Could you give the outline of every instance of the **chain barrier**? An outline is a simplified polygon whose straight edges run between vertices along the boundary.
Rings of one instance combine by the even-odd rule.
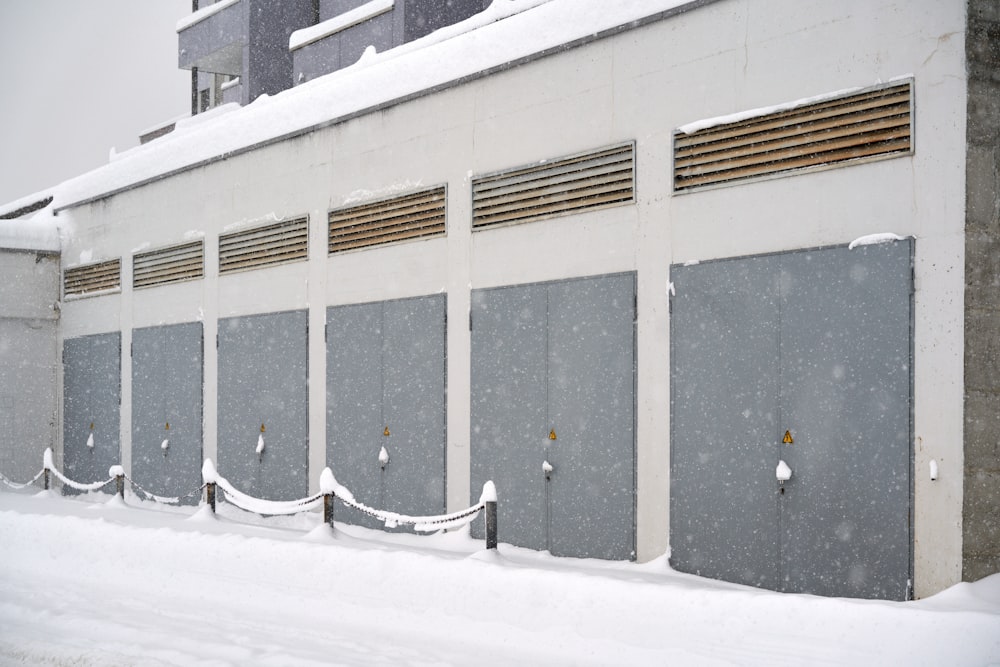
[[[153,501],[165,504],[177,504],[208,489],[209,504],[215,512],[214,496],[216,488],[221,489],[226,499],[241,509],[264,516],[296,514],[324,507],[324,519],[332,523],[332,506],[327,502],[327,498],[336,498],[345,505],[381,521],[388,529],[408,524],[417,532],[429,532],[456,528],[468,524],[485,509],[487,513],[487,549],[496,549],[496,504],[495,489],[491,481],[484,485],[484,492],[478,503],[468,508],[448,514],[432,516],[411,516],[373,508],[357,501],[349,490],[336,482],[329,468],[324,469],[320,482],[322,491],[309,497],[287,501],[275,501],[256,498],[238,490],[225,478],[217,474],[211,460],[206,459],[202,470],[203,484],[197,489],[183,496],[175,497],[159,496],[148,491],[128,476],[120,465],[111,466],[109,480],[83,484],[67,477],[53,465],[52,450],[47,448],[44,455],[44,468],[30,481],[24,484],[16,483],[0,473],[0,481],[13,489],[22,489],[32,485],[46,472],[50,472],[66,486],[81,491],[95,491],[117,482],[119,493],[123,494],[123,480],[127,480],[131,486]]]
[[[434,516],[409,516],[372,508],[351,498],[343,497],[334,492],[334,496],[345,505],[382,521],[387,528],[392,528],[402,525],[412,525],[417,532],[429,532],[458,527],[472,521],[486,506],[482,501],[471,507],[451,514]]]
[[[79,491],[94,491],[99,490],[111,484],[116,482],[116,478],[112,476],[105,481],[99,481],[87,484],[77,482],[67,477],[53,466],[49,469],[51,473],[65,485]]]
[[[43,467],[29,482],[21,483],[13,482],[1,473],[0,474],[0,482],[4,483],[7,486],[16,490],[20,490],[33,485],[37,480],[41,478],[45,471]]]
[[[309,497],[290,501],[275,501],[256,498],[238,490],[224,477],[216,476],[215,482],[230,502],[244,510],[263,515],[290,515],[318,508],[322,503],[323,494],[319,493]]]
[[[185,495],[176,497],[167,497],[154,494],[145,489],[127,475],[124,475],[125,479],[130,483],[133,488],[143,494],[147,500],[152,500],[159,503],[166,504],[179,504],[183,501],[196,495],[200,496],[206,485],[202,484],[199,488]]]

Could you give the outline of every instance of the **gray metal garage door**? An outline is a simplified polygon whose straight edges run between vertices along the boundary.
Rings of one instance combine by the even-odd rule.
[[[201,322],[137,329],[133,331],[132,350],[132,478],[147,491],[164,496],[184,496],[201,485],[203,388],[203,328]],[[196,504],[200,498],[196,495],[186,500],[190,504]]]
[[[473,501],[485,480],[494,480],[500,493],[499,540],[565,556],[617,559],[635,558],[635,522],[634,388],[635,376],[635,279],[632,273],[474,291],[472,302],[472,389],[471,444]]]
[[[306,310],[220,319],[218,337],[218,471],[241,490],[257,497],[276,500],[289,500],[304,497],[308,491],[308,361],[307,354],[308,322]],[[265,447],[259,454],[256,450],[261,435]]]
[[[411,515],[437,515],[445,510],[445,295],[431,296],[335,307],[327,310],[327,461],[340,482],[352,490],[357,499],[367,505]],[[366,526],[382,526],[352,509],[337,507],[337,519]],[[380,457],[383,447],[389,459],[384,464]]]
[[[828,248],[671,267],[676,294],[671,303],[671,443],[670,540],[672,565],[681,571],[783,591],[854,597],[905,599],[911,574],[911,398],[912,241],[856,247]],[[783,460],[792,477],[779,485],[776,472]]]
[[[120,367],[121,333],[115,332],[67,339],[63,343],[64,388],[63,423],[64,473],[71,479],[84,484],[107,479],[110,466],[120,464],[120,406],[121,390]]]

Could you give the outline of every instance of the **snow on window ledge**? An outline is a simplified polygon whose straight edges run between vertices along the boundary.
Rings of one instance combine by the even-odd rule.
[[[220,0],[220,1],[202,8],[195,12],[179,20],[176,25],[176,32],[180,32],[194,25],[227,8],[240,2],[242,0]]]
[[[289,50],[293,51],[388,12],[394,8],[394,0],[372,0],[356,8],[310,27],[298,30],[292,33],[289,39]]]

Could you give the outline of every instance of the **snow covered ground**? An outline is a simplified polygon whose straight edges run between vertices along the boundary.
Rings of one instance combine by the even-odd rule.
[[[423,536],[381,533],[339,524],[331,533],[316,513],[264,520],[222,504],[217,517],[197,508],[171,508],[94,493],[73,498],[31,490],[0,494],[0,665],[706,665],[977,665],[1000,664],[1000,574],[914,603],[892,603],[778,594],[671,572],[664,559],[641,565],[557,558],[501,544],[498,554],[460,533]]]

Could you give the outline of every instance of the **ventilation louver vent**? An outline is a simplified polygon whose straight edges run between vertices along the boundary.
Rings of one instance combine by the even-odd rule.
[[[283,222],[221,235],[219,241],[219,274],[225,274],[245,270],[272,266],[306,259],[308,255],[308,217],[303,217]]]
[[[709,127],[688,133],[676,132],[674,142],[674,190],[678,191],[707,185],[738,182],[773,174],[834,166],[851,160],[893,157],[912,152],[911,121],[912,106],[911,81]]]
[[[204,274],[204,242],[198,241],[141,253],[136,253],[133,258],[133,287],[138,288],[172,283],[202,278]]]
[[[402,241],[444,235],[446,230],[446,188],[442,186],[401,196],[335,210],[329,213],[329,254]]]
[[[77,296],[90,295],[111,290],[120,289],[121,263],[120,258],[103,262],[69,268],[64,271],[64,296]]]
[[[570,213],[626,204],[634,201],[634,145],[630,143],[589,153],[475,178],[473,182],[473,228],[478,229],[507,224],[525,222]]]

